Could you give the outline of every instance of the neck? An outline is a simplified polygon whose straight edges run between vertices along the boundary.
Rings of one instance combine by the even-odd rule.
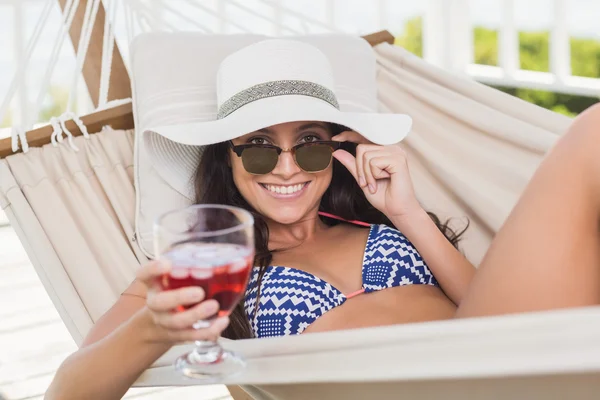
[[[317,209],[313,211],[302,219],[292,224],[282,224],[271,220],[267,220],[267,224],[269,228],[269,248],[274,249],[285,249],[300,245],[300,244],[312,241],[328,228],[326,224],[322,222],[318,215]]]

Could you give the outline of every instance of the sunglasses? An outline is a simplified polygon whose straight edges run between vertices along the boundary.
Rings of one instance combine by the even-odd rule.
[[[296,165],[304,171],[310,173],[316,173],[327,169],[331,163],[333,152],[341,147],[342,143],[333,141],[321,141],[302,143],[295,146],[289,149],[283,149],[277,146],[266,144],[252,144],[234,145],[230,140],[229,144],[235,154],[242,159],[243,166],[247,172],[256,175],[260,175],[267,174],[274,170],[282,152],[291,152]]]

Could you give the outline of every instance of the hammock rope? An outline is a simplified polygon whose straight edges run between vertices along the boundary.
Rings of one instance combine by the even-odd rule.
[[[25,79],[27,68],[30,62],[33,53],[39,41],[40,36],[50,16],[53,0],[47,0],[42,11],[33,33],[26,47],[23,65],[16,69],[15,75],[12,80],[7,94],[0,106],[0,121],[2,121],[9,109],[11,100],[18,88],[23,89],[23,83]],[[23,152],[27,152],[29,148],[24,131],[23,126],[28,126],[29,120],[20,121],[20,126],[13,126],[11,133],[11,145],[13,152],[18,151],[20,141]]]
[[[33,53],[39,41],[39,38],[50,16],[53,0],[47,0],[39,19],[34,29],[32,36],[28,42],[25,52],[25,55],[23,60],[23,64],[16,69],[15,74],[10,84],[9,89],[0,107],[0,121],[2,121],[7,113],[12,99],[19,86],[19,83],[23,81]]]
[[[44,77],[41,83],[36,102],[34,104],[32,118],[37,118],[46,97],[51,81],[52,76],[56,66],[60,52],[73,22],[80,0],[68,0],[65,6],[63,16],[63,22],[55,40],[49,63],[46,69]],[[32,128],[34,124],[29,124],[28,129]]]
[[[110,78],[112,70],[112,64],[115,40],[115,31],[117,3],[117,0],[104,0],[105,10],[106,10],[105,17],[103,44],[101,68],[101,74],[98,106],[103,107],[107,102],[110,82]]]
[[[158,2],[150,0],[87,0],[77,45],[76,64],[71,79],[66,108],[62,114],[52,117],[48,122],[52,127],[51,143],[55,146],[61,143],[66,135],[70,148],[77,150],[72,134],[66,126],[67,120],[72,119],[81,131],[85,138],[89,138],[88,131],[74,109],[78,86],[90,44],[93,30],[100,7],[104,5],[105,15],[97,111],[118,103],[108,100],[112,70],[113,54],[115,50],[117,17],[121,13],[128,43],[132,42],[138,33],[162,30],[180,31],[179,22],[189,24],[196,30],[207,33],[223,33],[229,26],[246,34],[260,33],[245,25],[239,13],[252,17],[271,24],[276,32],[298,35],[307,33],[313,28],[330,32],[342,32],[333,26],[285,6],[280,1],[260,0],[263,6],[268,7],[262,12],[246,5],[242,1],[224,0],[214,9],[204,4],[199,0],[184,0],[182,3],[199,14],[191,16],[179,10],[167,1]],[[49,59],[38,91],[29,113],[19,126],[12,127],[11,146],[13,151],[18,151],[20,146],[24,152],[29,149],[25,133],[33,128],[39,117],[47,96],[60,55],[74,21],[81,2],[80,0],[66,0],[61,15],[61,25],[55,37]],[[15,73],[6,96],[0,106],[0,121],[4,118],[10,107],[12,99],[23,85],[29,63],[50,17],[55,0],[47,0],[27,45],[23,62]],[[218,27],[210,26],[203,17],[216,18],[219,22]],[[298,24],[294,27],[281,21],[283,17],[292,18]],[[237,9],[235,16],[228,15],[226,7]],[[163,13],[163,18],[159,18],[156,13],[157,6]],[[120,99],[124,104],[132,99]]]

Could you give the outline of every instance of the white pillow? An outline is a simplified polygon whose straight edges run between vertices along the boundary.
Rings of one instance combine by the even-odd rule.
[[[175,188],[163,179],[151,164],[145,151],[142,133],[147,127],[216,119],[216,72],[221,61],[229,54],[247,45],[268,37],[257,35],[209,35],[198,33],[150,33],[138,36],[131,45],[131,73],[133,89],[133,110],[136,130],[134,163],[135,167],[136,202],[136,235],[141,248],[149,257],[153,257],[152,222],[164,212],[190,204],[193,196],[182,188]],[[334,72],[336,94],[342,111],[373,112],[377,110],[376,76],[376,64],[375,55],[369,44],[361,38],[347,35],[328,34],[297,37],[292,38],[310,43],[321,49],[329,57]]]

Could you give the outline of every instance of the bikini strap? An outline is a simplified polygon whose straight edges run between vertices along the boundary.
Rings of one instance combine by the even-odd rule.
[[[334,219],[339,220],[353,224],[357,225],[370,227],[372,225],[370,224],[365,222],[354,220],[347,220],[338,216],[328,213],[319,211],[318,214],[321,216]]]

